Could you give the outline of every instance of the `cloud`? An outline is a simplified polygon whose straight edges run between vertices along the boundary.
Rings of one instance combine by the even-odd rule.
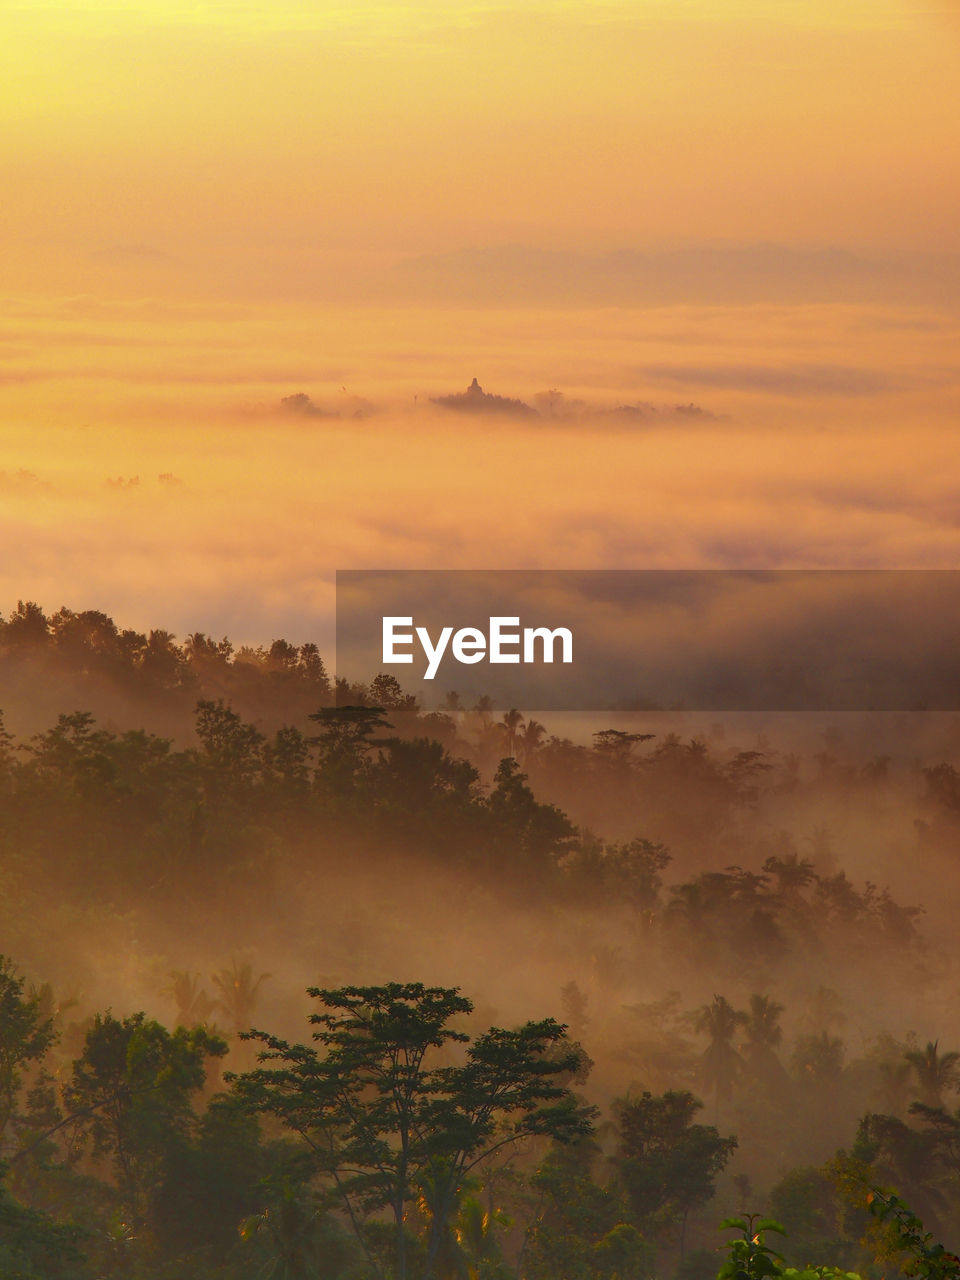
[[[540,249],[521,244],[460,250],[414,257],[396,267],[396,283],[416,296],[453,302],[470,300],[485,305],[660,305],[681,302],[701,304],[726,303],[908,302],[927,301],[955,307],[960,283],[960,255],[865,255],[835,246],[812,250],[772,242],[741,245],[695,245],[677,249],[646,252],[629,248],[597,254]]]
[[[960,566],[960,492],[956,486],[954,393],[943,379],[955,363],[959,326],[927,309],[844,306],[455,310],[289,308],[251,315],[243,308],[123,308],[87,299],[79,307],[7,299],[7,328],[22,327],[35,354],[16,361],[29,380],[0,386],[0,471],[7,477],[0,514],[0,608],[32,597],[49,607],[102,608],[128,626],[199,630],[255,644],[282,634],[332,647],[332,576],[336,568]],[[539,418],[453,416],[429,405],[430,395],[468,383],[475,370],[483,384],[541,408]],[[280,397],[303,388],[313,404],[340,412],[317,429],[278,408]],[[358,424],[349,416],[359,393],[381,410]],[[676,378],[699,369],[712,382],[680,386]],[[107,489],[105,478],[136,477],[137,488]],[[279,389],[274,375],[299,369],[303,376]],[[22,470],[51,487],[8,481]],[[45,337],[57,336],[54,371]],[[716,416],[689,413],[691,399]]]
[[[645,377],[680,387],[692,386],[755,391],[793,396],[861,396],[878,395],[903,384],[875,370],[833,365],[797,365],[785,367],[767,367],[754,365],[700,366],[673,364],[645,366],[642,371]]]
[[[8,497],[0,528],[5,555],[0,571],[0,599],[8,609],[20,598],[36,598],[48,607],[103,608],[125,625],[230,634],[237,643],[258,643],[284,633],[293,641],[315,640],[332,652],[332,571],[349,567],[570,567],[960,566],[960,497],[955,489],[954,438],[949,424],[912,422],[909,453],[895,427],[828,425],[829,416],[767,430],[741,423],[667,420],[633,432],[598,417],[564,424],[462,418],[451,433],[449,419],[422,409],[417,413],[383,413],[361,424],[335,418],[320,432],[305,432],[298,422],[206,420],[140,426],[133,440],[125,429],[6,433],[0,469],[15,476],[11,453],[54,487],[39,494],[31,485]],[[106,489],[104,476],[140,475],[140,486]],[[156,478],[169,472],[185,482],[171,487]]]
[[[0,493],[7,495],[25,495],[33,496],[40,492],[49,492],[52,487],[48,481],[42,479],[32,472],[22,468],[13,473],[0,469]]]
[[[162,248],[150,244],[115,242],[92,251],[90,255],[94,261],[140,262],[160,266],[172,266],[178,264],[179,259]]]

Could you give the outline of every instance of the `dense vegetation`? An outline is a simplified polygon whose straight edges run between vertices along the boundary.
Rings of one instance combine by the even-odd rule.
[[[762,742],[748,749],[670,734],[598,729],[589,745],[556,736],[514,711],[498,717],[486,706],[425,713],[386,675],[355,688],[331,684],[316,648],[277,641],[266,651],[120,630],[106,616],[22,604],[0,627],[0,674],[17,736],[0,726],[0,952],[0,1059],[0,1277],[482,1277],[486,1280],[716,1275],[716,1219],[760,1207],[787,1228],[778,1268],[832,1266],[876,1276],[933,1262],[892,1187],[945,1242],[960,1238],[960,1055],[948,1050],[957,958],[922,926],[920,908],[845,870],[828,818],[863,810],[878,832],[899,814],[931,858],[956,841],[960,778],[948,757],[909,765],[909,789],[892,761],[874,752],[859,760],[836,737],[809,763]],[[945,1026],[905,1020],[921,1007],[944,1010]],[[732,1258],[759,1280],[766,1252]]]

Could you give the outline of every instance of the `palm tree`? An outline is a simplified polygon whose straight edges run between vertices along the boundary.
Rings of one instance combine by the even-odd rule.
[[[455,691],[449,691],[445,696],[442,709],[444,713],[452,717],[458,721],[461,717],[464,710],[460,695]]]
[[[484,1208],[479,1199],[468,1195],[463,1201],[454,1228],[455,1237],[465,1263],[467,1280],[475,1280],[495,1269],[502,1256],[496,1228],[507,1229],[512,1225],[511,1219],[501,1210]]]
[[[793,1053],[793,1063],[796,1071],[800,1078],[821,1085],[829,1085],[833,1090],[843,1071],[844,1048],[843,1043],[839,1038],[832,1036],[825,1030],[818,1034],[801,1035],[798,1039]]]
[[[575,980],[571,980],[562,987],[560,993],[561,1008],[572,1038],[579,1041],[582,1037],[591,1020],[588,1014],[588,997],[581,989]]]
[[[508,753],[516,757],[519,737],[521,727],[524,723],[524,718],[521,712],[514,707],[503,714],[499,725],[504,735]]]
[[[164,688],[172,686],[178,682],[184,660],[183,654],[176,644],[174,635],[164,630],[152,630],[149,634],[140,661],[141,671],[154,683]]]
[[[942,1108],[944,1090],[957,1084],[960,1052],[949,1052],[941,1055],[938,1050],[938,1041],[928,1042],[924,1050],[909,1050],[904,1055],[907,1062],[913,1069],[919,1091],[919,1099],[924,1105],[934,1108]]]
[[[546,726],[531,718],[526,723],[518,740],[523,763],[528,764],[535,755],[541,745],[546,732]]]
[[[214,659],[218,656],[216,642],[202,632],[194,632],[187,636],[182,646],[183,653],[192,666],[201,664],[206,660]]]
[[[782,1030],[779,1024],[779,1018],[785,1008],[767,995],[755,994],[750,997],[749,1008],[743,1016],[743,1020],[747,1033],[748,1042],[751,1046],[756,1045],[772,1049],[778,1047],[782,1040]]]
[[[666,903],[663,914],[663,920],[671,930],[676,930],[681,936],[682,943],[694,960],[709,963],[716,946],[711,925],[712,906],[702,876],[694,880],[670,888],[670,900]]]
[[[254,982],[251,964],[247,962],[240,964],[234,957],[230,969],[223,969],[212,975],[212,981],[220,992],[220,997],[215,1004],[226,1016],[233,1030],[237,1033],[250,1029],[253,1012],[257,1003],[259,990],[263,982],[273,976],[263,972]]]
[[[802,890],[807,887],[817,879],[814,865],[810,860],[800,858],[796,852],[792,851],[780,857],[774,855],[767,858],[763,865],[764,872],[775,877],[777,884],[777,893],[784,899],[795,901],[800,895]]]
[[[695,1031],[709,1036],[710,1043],[701,1058],[701,1074],[705,1087],[713,1090],[715,1101],[715,1117],[719,1119],[720,1102],[729,1100],[742,1064],[741,1056],[733,1046],[733,1038],[743,1018],[723,996],[715,995],[712,1002],[699,1010],[694,1021]]]
[[[174,970],[169,975],[171,981],[169,986],[161,993],[175,1002],[177,1011],[176,1016],[176,1025],[188,1028],[205,1025],[217,1005],[200,986],[200,975],[196,973],[192,974],[188,971]]]
[[[745,1032],[746,1069],[754,1079],[772,1084],[781,1082],[784,1077],[784,1071],[776,1052],[782,1040],[782,1030],[778,1021],[785,1008],[767,995],[755,994],[750,997],[749,1009],[741,1016]]]
[[[438,1280],[476,1280],[495,1269],[502,1256],[496,1230],[511,1227],[512,1221],[505,1213],[493,1207],[491,1187],[491,1203],[486,1209],[474,1191],[475,1183],[469,1179],[462,1185],[450,1188],[450,1162],[439,1156],[420,1180],[417,1212],[424,1225],[428,1256],[426,1271]],[[439,1235],[433,1235],[438,1215],[445,1225]]]
[[[305,1190],[284,1179],[272,1204],[261,1212],[246,1219],[240,1226],[240,1236],[246,1243],[261,1237],[267,1257],[265,1265],[258,1274],[266,1280],[313,1280],[321,1275],[322,1240],[321,1219],[317,1206]]]

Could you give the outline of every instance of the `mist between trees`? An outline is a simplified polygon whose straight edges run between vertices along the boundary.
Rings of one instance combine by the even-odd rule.
[[[314,646],[233,650],[227,640],[122,631],[106,615],[20,605],[0,627],[0,673],[11,724],[0,744],[0,1156],[6,1168],[0,1211],[0,1276],[171,1276],[702,1277],[717,1274],[718,1219],[742,1211],[768,1211],[785,1225],[784,1258],[890,1275],[904,1260],[871,1261],[894,1246],[866,1211],[863,1187],[893,1186],[948,1245],[960,1237],[957,960],[954,932],[960,804],[956,721],[918,716],[825,731],[815,749],[736,739],[721,723],[691,740],[654,721],[635,732],[604,726],[580,744],[515,711],[496,717],[481,705],[425,715],[390,676],[335,691]]]

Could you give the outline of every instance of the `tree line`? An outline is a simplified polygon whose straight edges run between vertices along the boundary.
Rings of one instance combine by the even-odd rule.
[[[863,1188],[895,1188],[943,1240],[960,1238],[958,1056],[893,1013],[949,979],[951,961],[925,938],[921,908],[847,872],[827,825],[797,834],[767,820],[771,798],[863,805],[886,820],[891,762],[873,754],[854,768],[835,739],[810,765],[760,742],[754,751],[665,733],[599,729],[586,744],[552,736],[536,720],[483,703],[425,713],[389,675],[338,687],[310,645],[234,651],[228,641],[121,632],[106,615],[21,605],[0,627],[0,677],[16,702],[31,671],[43,706],[67,687],[90,709],[64,711],[19,737],[0,726],[0,948],[40,976],[52,965],[58,986],[29,988],[8,961],[0,985],[0,1276],[251,1277],[256,1275],[485,1280],[713,1279],[721,1262],[711,1245],[719,1212],[763,1210],[788,1228],[781,1269],[810,1264],[888,1276],[916,1231],[897,1209],[878,1222]],[[551,930],[563,965],[542,1019],[498,1024],[496,979],[485,984],[476,1009],[458,989],[412,983],[349,986],[356,973],[417,972],[415,957],[450,948],[459,930],[489,959],[509,918],[527,962]],[[956,770],[947,761],[915,769],[919,846],[955,838],[960,799]],[[108,955],[139,965],[135,1000],[118,979],[119,1014],[80,989]],[[304,1032],[290,970],[315,976],[313,1020]],[[218,947],[233,959],[202,980],[194,956]],[[250,958],[260,951],[283,956],[285,977],[260,973]],[[121,701],[100,703],[127,680]]]
[[[713,1200],[718,1178],[737,1149],[737,1138],[699,1120],[701,1104],[690,1091],[644,1092],[615,1100],[606,1118],[585,1094],[590,1064],[582,1046],[553,1018],[475,1031],[472,1002],[457,989],[395,982],[373,987],[311,988],[310,1034],[295,1043],[254,1027],[239,1034],[260,1051],[249,1069],[220,1072],[229,1041],[212,1023],[169,1029],[144,1014],[89,1016],[76,1057],[57,1060],[60,1030],[46,991],[30,990],[9,960],[0,961],[0,1272],[11,1280],[91,1280],[95,1276],[245,1280],[255,1277],[451,1280],[642,1280],[659,1274],[713,1277],[721,1265],[716,1250],[685,1249],[688,1221]],[[957,1259],[936,1244],[898,1196],[882,1189],[893,1147],[876,1136],[893,1118],[868,1114],[852,1142],[822,1170],[789,1173],[766,1198],[794,1226],[803,1264],[834,1280],[855,1264],[862,1274],[957,1276]],[[763,1243],[763,1231],[784,1227],[752,1220],[724,1224],[743,1229],[720,1276],[792,1276],[785,1257]],[[955,1086],[958,1056],[932,1046],[906,1060],[925,1090]],[[939,1136],[929,1146],[941,1188],[954,1188],[956,1159],[943,1135],[960,1120],[926,1103],[916,1103]],[[796,1184],[816,1172],[834,1200],[834,1222],[825,1225]],[[717,1046],[716,1007],[700,1011],[713,1037],[704,1062]],[[751,1016],[771,1026],[770,1008],[756,1002]]]

